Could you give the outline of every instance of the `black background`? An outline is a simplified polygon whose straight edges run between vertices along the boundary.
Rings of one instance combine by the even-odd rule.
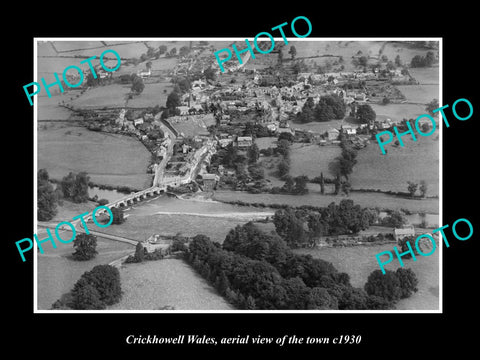
[[[478,215],[475,211],[478,199],[478,189],[476,185],[478,160],[478,95],[472,91],[478,80],[476,23],[474,8],[456,2],[448,7],[433,5],[420,9],[417,4],[393,3],[343,3],[310,5],[293,3],[277,4],[263,10],[240,3],[205,3],[195,9],[183,2],[169,10],[161,4],[151,6],[145,3],[129,4],[129,9],[116,9],[114,4],[97,5],[85,4],[60,10],[28,8],[10,15],[14,23],[4,22],[3,72],[9,81],[2,88],[4,112],[2,145],[4,244],[2,250],[4,269],[3,299],[7,301],[3,323],[7,333],[4,343],[18,351],[37,350],[54,358],[62,356],[119,353],[126,357],[151,352],[159,356],[172,349],[178,355],[185,350],[213,353],[238,354],[244,351],[281,352],[292,355],[307,351],[317,357],[327,352],[340,355],[345,352],[384,357],[397,354],[412,355],[420,353],[431,354],[450,348],[464,352],[475,344],[476,324],[473,319],[477,304],[475,292],[478,281],[474,267],[478,249]],[[443,224],[451,224],[459,218],[468,218],[474,225],[474,236],[462,243],[449,236],[451,247],[444,250],[443,288],[444,314],[33,314],[33,260],[30,254],[22,264],[14,242],[33,235],[33,110],[26,98],[22,86],[33,81],[33,37],[229,37],[250,37],[301,15],[309,17],[313,30],[309,37],[443,37],[443,104],[451,104],[459,98],[468,98],[474,107],[474,115],[467,121],[457,121],[449,111],[450,128],[443,128]],[[331,337],[343,335],[362,335],[362,341],[360,345],[232,346],[192,346],[126,345],[125,339],[129,334],[140,335],[175,336],[179,334],[194,334],[221,337],[243,335],[270,337],[289,335],[320,337]],[[291,35],[287,26],[287,38]]]

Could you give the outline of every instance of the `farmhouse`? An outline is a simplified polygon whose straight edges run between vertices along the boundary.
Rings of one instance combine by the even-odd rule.
[[[412,236],[416,235],[415,234],[415,231],[413,225],[408,226],[403,228],[394,228],[393,233],[394,237],[397,242],[405,237]]]
[[[218,180],[218,176],[215,174],[204,174],[202,175],[203,183],[203,191],[213,191],[216,185]]]
[[[356,128],[353,127],[349,125],[342,125],[341,128],[342,133],[346,134],[347,135],[355,135],[356,133]]]
[[[240,149],[245,149],[249,148],[252,144],[252,137],[248,136],[244,137],[238,137],[237,140],[237,147]]]
[[[327,134],[328,140],[337,140],[339,136],[339,131],[336,129],[331,129],[327,131]]]
[[[139,119],[135,119],[133,122],[136,127],[144,123],[144,122],[143,118],[137,118]]]

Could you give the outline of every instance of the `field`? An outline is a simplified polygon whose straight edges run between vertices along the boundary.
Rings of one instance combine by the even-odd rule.
[[[115,51],[119,54],[122,59],[133,58],[140,58],[141,54],[145,53],[147,52],[147,48],[143,42],[138,42],[128,43],[123,41],[118,45],[112,45],[104,46],[103,48],[89,49],[74,51],[69,51],[68,55],[96,56],[99,57],[105,50],[110,49]],[[111,58],[115,56],[112,52],[105,55]]]
[[[270,147],[275,148],[276,146],[277,137],[260,137],[255,139],[255,144],[258,146],[259,150],[264,149],[266,149]]]
[[[424,104],[428,103],[434,99],[439,99],[439,85],[398,85],[396,86],[405,96],[407,101],[412,102],[418,102]],[[424,109],[422,113],[427,113]]]
[[[130,93],[130,85],[110,84],[112,85],[100,86],[91,89],[70,102],[75,108],[90,109],[109,107],[125,107],[126,95]]]
[[[380,269],[375,257],[377,253],[388,250],[392,250],[393,246],[390,244],[369,246],[341,247],[306,249],[293,250],[297,254],[310,254],[315,258],[319,258],[331,262],[339,271],[344,272],[350,275],[351,284],[355,287],[363,287],[367,280],[369,274],[374,270]],[[439,309],[439,248],[430,257],[419,257],[415,263],[412,259],[405,261],[406,267],[411,268],[415,273],[419,281],[418,287],[419,291],[415,293],[409,298],[401,300],[397,304],[396,309],[401,310],[434,310]],[[395,270],[400,266],[398,261],[394,260],[391,264],[386,265],[386,269]]]
[[[320,176],[321,171],[326,176],[335,175],[329,171],[329,164],[342,153],[340,147],[335,145],[321,146],[314,144],[308,145],[296,143],[291,146],[290,159],[290,175],[294,177],[296,176],[305,175],[311,179],[317,176]]]
[[[372,109],[376,112],[378,120],[381,117],[386,118],[390,118],[393,122],[397,123],[404,119],[416,119],[417,117],[426,113],[425,109],[425,105],[415,104],[389,104],[387,105],[371,104]],[[431,101],[432,99],[428,100]]]
[[[101,41],[75,41],[70,40],[66,41],[54,41],[52,42],[55,48],[58,52],[68,52],[76,50],[82,50],[99,48],[104,47],[104,43],[103,45]]]
[[[309,184],[310,193],[305,195],[261,194],[252,194],[245,192],[224,190],[215,192],[213,199],[219,201],[241,201],[249,203],[286,204],[293,206],[309,205],[314,206],[327,206],[332,202],[338,203],[343,199],[350,199],[363,207],[378,207],[381,209],[386,209],[399,210],[403,208],[408,209],[413,212],[421,212],[438,214],[439,210],[439,203],[438,199],[434,199],[414,200],[392,196],[380,193],[364,193],[352,192],[348,197],[343,195],[338,196],[332,195],[322,195],[319,193],[320,189],[317,184]],[[325,191],[331,192],[330,189]]]
[[[406,136],[402,139],[405,145],[404,147],[386,146],[388,153],[383,156],[376,140],[358,152],[357,163],[354,167],[350,180],[353,188],[376,189],[398,191],[407,191],[407,181],[419,182],[421,180],[425,180],[428,186],[427,196],[439,195],[439,142],[436,133],[428,137],[418,137],[416,142],[412,142],[411,137]]]
[[[68,256],[74,251],[71,244],[58,244],[56,249],[45,247],[45,251],[43,255],[38,252],[37,264],[38,288],[37,298],[38,300],[38,309],[50,309],[51,305],[63,294],[71,290],[74,284],[85,271],[89,271],[96,265],[103,264],[107,264],[114,260],[118,259],[125,255],[133,253],[135,249],[133,246],[125,243],[97,238],[97,247],[98,255],[92,260],[80,262],[71,260]]]
[[[38,134],[38,169],[47,168],[51,178],[60,179],[71,171],[75,172],[86,171],[93,182],[101,184],[124,185],[136,188],[144,188],[151,185],[150,175],[146,174],[146,170],[150,158],[150,154],[141,143],[131,137],[90,131],[81,127],[55,125],[45,130],[39,129]]]
[[[303,123],[305,124],[299,123],[295,123],[289,120],[289,124],[292,129],[297,129],[307,131],[311,131],[315,133],[322,134],[329,130],[335,129],[339,129],[342,124],[346,124],[350,123],[346,120],[332,120],[327,122],[317,122]]]
[[[140,264],[132,264],[124,265],[120,270],[123,294],[120,302],[107,308],[107,310],[160,310],[167,306],[171,309],[180,310],[234,310],[234,308],[221,297],[211,285],[199,275],[183,260],[175,259],[165,259],[157,261],[151,261]]]
[[[432,50],[423,48],[414,47],[408,44],[395,42],[387,42],[383,50],[382,54],[387,56],[389,60],[394,61],[395,57],[399,55],[402,62],[406,64],[410,64],[411,59],[416,55],[425,56],[428,51],[436,52],[436,50]]]
[[[409,71],[411,75],[412,76],[422,85],[438,85],[439,83],[439,68],[437,67],[429,67],[425,68],[410,68]]]
[[[146,83],[143,91],[140,95],[136,96],[132,99],[127,101],[128,107],[138,108],[153,107],[156,105],[165,106],[167,98],[174,86],[169,82],[161,82],[159,83],[151,83],[153,84]],[[164,92],[165,89],[168,92]]]
[[[57,105],[58,99],[67,98],[64,96],[54,99],[50,99],[45,96],[38,98],[38,105],[37,120],[41,121],[42,120],[70,120],[76,117],[69,109]]]

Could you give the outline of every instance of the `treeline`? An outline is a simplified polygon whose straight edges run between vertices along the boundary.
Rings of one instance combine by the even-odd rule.
[[[213,242],[205,235],[197,235],[190,244],[186,257],[190,264],[220,292],[227,300],[240,309],[263,309],[267,310],[280,309],[328,309],[351,310],[384,309],[392,308],[396,299],[392,300],[374,294],[370,294],[365,290],[351,286],[349,275],[337,271],[331,263],[320,259],[315,259],[308,255],[295,255],[280,237],[263,233],[251,222],[230,231],[222,245]]]
[[[359,205],[354,205],[353,200],[347,199],[342,199],[338,205],[333,202],[326,207],[320,207],[312,209],[300,208],[302,209],[295,209],[288,207],[276,211],[274,215],[273,220],[277,234],[291,247],[297,247],[313,243],[315,238],[322,236],[349,235],[358,233],[359,231],[364,230],[377,221],[378,215],[376,211],[367,208],[363,208]]]
[[[120,274],[117,268],[109,265],[97,265],[90,271],[85,272],[75,284],[72,290],[68,293],[64,295],[52,305],[52,309],[57,310],[101,310],[120,301],[122,295]]]
[[[435,56],[433,52],[432,51],[428,51],[426,55],[427,56],[415,55],[412,59],[410,65],[412,68],[421,67],[429,67],[433,65],[436,60],[435,61]]]

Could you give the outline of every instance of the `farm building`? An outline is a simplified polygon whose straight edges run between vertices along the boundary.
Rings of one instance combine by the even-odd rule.
[[[397,242],[405,237],[412,236],[416,235],[415,234],[415,230],[412,224],[408,226],[403,228],[394,228],[393,233],[394,237]]]

